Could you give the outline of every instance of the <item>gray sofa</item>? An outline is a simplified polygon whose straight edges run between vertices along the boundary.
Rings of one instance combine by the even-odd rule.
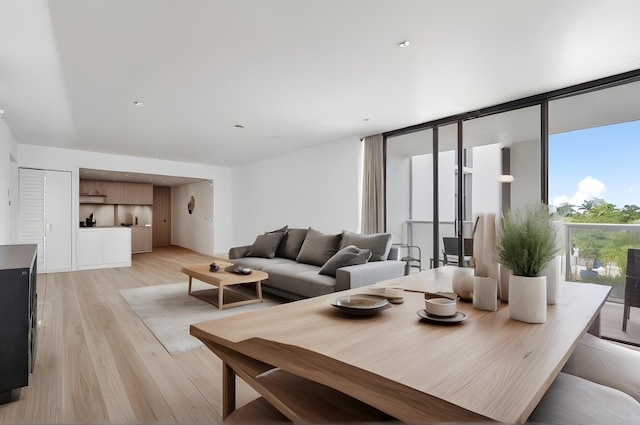
[[[229,259],[233,264],[263,271],[269,274],[269,279],[263,282],[263,290],[291,300],[307,298],[372,284],[384,280],[404,276],[404,263],[398,260],[397,248],[391,246],[391,235],[386,233],[366,235],[345,231],[335,234],[323,233],[313,229],[290,228],[286,227],[258,236],[252,245],[230,248]]]

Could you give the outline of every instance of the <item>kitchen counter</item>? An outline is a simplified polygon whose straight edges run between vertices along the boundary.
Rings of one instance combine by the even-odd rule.
[[[120,226],[101,226],[99,227],[80,227],[78,232],[77,255],[77,269],[81,270],[101,268],[122,267],[131,267],[131,238],[132,232],[130,227]]]

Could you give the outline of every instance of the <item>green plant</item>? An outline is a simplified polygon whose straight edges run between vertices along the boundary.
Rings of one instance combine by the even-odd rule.
[[[510,212],[504,217],[503,223],[496,247],[497,251],[498,261],[512,271],[514,275],[520,276],[535,277],[542,271],[559,250],[556,244],[556,232],[547,206],[541,203],[526,208],[522,211]]]

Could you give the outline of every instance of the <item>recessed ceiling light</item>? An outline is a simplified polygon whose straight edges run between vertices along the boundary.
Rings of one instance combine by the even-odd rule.
[[[410,45],[410,41],[409,40],[405,40],[397,44],[399,46],[397,47],[403,48],[408,47]]]
[[[145,106],[144,102],[140,101],[135,101],[133,102],[135,106],[140,107],[141,107]]]
[[[245,127],[243,125],[237,124],[233,126],[235,127],[233,128],[237,128],[244,129]]]

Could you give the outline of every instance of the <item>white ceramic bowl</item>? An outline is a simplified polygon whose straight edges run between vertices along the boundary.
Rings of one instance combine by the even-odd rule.
[[[425,309],[428,314],[444,317],[450,317],[455,315],[457,311],[457,305],[456,301],[451,299],[445,298],[433,298],[429,299],[425,299]]]

